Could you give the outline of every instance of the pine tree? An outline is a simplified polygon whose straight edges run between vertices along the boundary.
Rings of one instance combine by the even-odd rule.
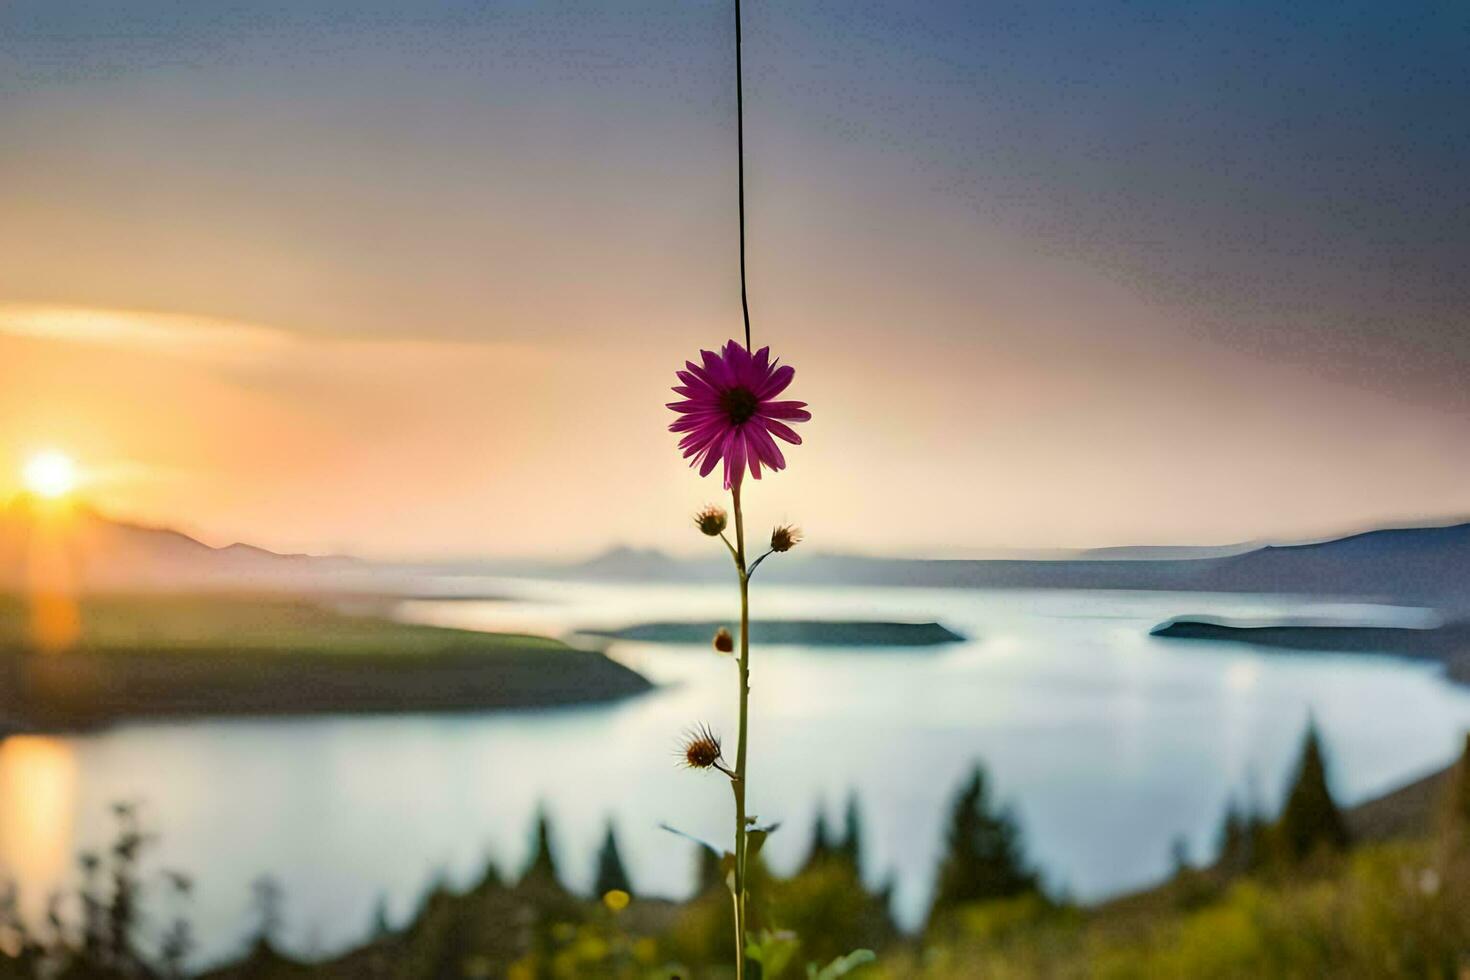
[[[819,803],[814,820],[814,825],[812,833],[812,842],[806,858],[802,866],[803,871],[811,869],[824,862],[831,857],[833,849],[825,813],[821,804]]]
[[[599,855],[595,885],[596,896],[602,896],[612,891],[622,891],[632,895],[632,888],[619,853],[613,823],[609,819],[605,838]]]
[[[1233,797],[1227,803],[1225,813],[1218,836],[1218,850],[1220,862],[1227,862],[1238,853],[1245,836],[1244,822]]]
[[[472,891],[477,894],[482,895],[497,891],[507,886],[499,867],[493,858],[487,855],[484,867],[478,882],[473,886]]]
[[[386,896],[379,895],[374,911],[374,917],[370,935],[372,939],[377,940],[392,935],[393,931],[391,924]]]
[[[1440,818],[1442,835],[1446,843],[1459,848],[1470,842],[1470,734],[1466,734],[1465,746],[1459,759],[1450,770],[1442,792]]]
[[[725,888],[720,855],[713,850],[703,845],[697,845],[695,849],[696,867],[696,895],[702,895],[717,887]]]
[[[1247,805],[1243,813],[1243,824],[1245,835],[1245,871],[1257,871],[1269,861],[1272,854],[1274,825],[1253,784],[1247,798]]]
[[[537,809],[533,846],[533,855],[522,877],[522,881],[537,879],[553,882],[559,881],[555,860],[551,845],[551,832],[549,815],[544,806]]]
[[[1284,806],[1276,827],[1275,837],[1281,856],[1289,862],[1301,861],[1324,849],[1336,851],[1345,849],[1349,842],[1346,825],[1327,785],[1325,756],[1315,722],[1309,721],[1298,766]]]
[[[1237,874],[1250,870],[1253,864],[1255,830],[1252,817],[1238,807],[1235,799],[1231,798],[1227,803],[1226,809],[1218,836],[1218,855],[1215,864],[1228,874]]]
[[[844,815],[844,829],[843,836],[837,846],[837,854],[850,864],[855,876],[861,881],[862,875],[861,855],[862,851],[862,837],[861,816],[857,794],[854,790],[849,795]]]
[[[258,928],[256,944],[260,946],[271,946],[281,930],[282,918],[283,891],[278,881],[267,874],[252,881],[252,902],[258,921]]]
[[[947,851],[942,863],[931,913],[931,923],[935,916],[962,904],[1015,896],[1036,890],[1038,885],[1035,875],[1025,866],[1018,827],[1008,810],[992,808],[983,768],[977,765],[953,803],[946,837]]]
[[[1188,839],[1182,835],[1178,835],[1174,840],[1171,846],[1170,855],[1175,877],[1185,876],[1194,870],[1191,855],[1191,851]]]

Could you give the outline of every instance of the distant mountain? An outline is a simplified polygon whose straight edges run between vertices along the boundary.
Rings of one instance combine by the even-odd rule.
[[[1470,522],[1444,526],[1382,529],[1321,542],[1220,549],[1140,548],[1106,549],[1058,558],[950,559],[903,559],[812,553],[809,546],[761,566],[761,579],[791,583],[1010,589],[1107,589],[1292,593],[1388,599],[1470,612]],[[22,495],[0,511],[0,589],[21,587],[41,541],[53,552],[60,549],[80,589],[235,587],[388,590],[413,589],[427,575],[452,577],[495,576],[642,582],[720,582],[732,575],[728,557],[717,544],[704,559],[684,559],[653,549],[617,547],[584,562],[500,561],[387,565],[347,558],[279,554],[242,543],[216,549],[178,531],[116,521],[81,506],[73,509],[63,526],[43,521],[44,506]]]
[[[1084,560],[1181,560],[1226,557],[1248,552],[1262,546],[1258,543],[1240,543],[1231,545],[1213,546],[1129,546],[1089,549],[1068,557]]]
[[[1373,530],[1338,539],[1308,544],[1266,547],[1220,561],[1205,578],[1211,587],[1223,590],[1275,592],[1299,590],[1304,583],[1312,585],[1312,591],[1348,595],[1381,595],[1430,598],[1454,601],[1458,606],[1470,605],[1470,522],[1445,526]]]
[[[0,510],[0,589],[24,589],[35,573],[66,578],[68,586],[80,591],[132,589],[302,587],[325,584],[342,575],[365,567],[351,558],[279,554],[243,543],[215,548],[173,529],[149,527],[111,519],[83,505],[73,504],[63,511],[22,494]]]
[[[1081,558],[969,560],[951,559],[916,560],[835,555],[787,556],[762,566],[763,579],[793,583],[972,588],[1154,590],[1293,593],[1414,601],[1463,609],[1470,608],[1470,522],[1445,526],[1375,530],[1333,540],[1306,544],[1260,546],[1240,553],[1179,557],[1179,548],[1156,551],[1149,549],[1106,549]],[[657,552],[616,549],[586,563],[566,567],[559,573],[565,577],[633,580],[713,581],[731,574],[724,554],[697,561],[682,560]]]
[[[610,578],[632,580],[666,580],[688,574],[695,563],[680,561],[656,549],[643,549],[617,545],[593,558],[566,569],[578,577],[593,578]],[[728,554],[722,547],[720,557],[725,559],[725,566],[729,567]]]

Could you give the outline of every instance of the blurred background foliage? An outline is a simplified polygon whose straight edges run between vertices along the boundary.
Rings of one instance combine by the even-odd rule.
[[[903,935],[891,919],[889,886],[873,886],[861,865],[862,814],[853,798],[837,832],[819,815],[805,861],[789,878],[776,875],[756,860],[750,944],[759,977],[833,980],[842,976],[887,980],[1035,977],[1462,977],[1470,974],[1470,749],[1443,781],[1418,834],[1354,842],[1326,783],[1327,753],[1315,727],[1309,725],[1282,811],[1272,819],[1229,805],[1223,818],[1217,859],[1199,868],[1176,846],[1176,872],[1156,888],[1085,908],[1049,894],[1026,860],[1022,830],[991,792],[979,766],[954,795],[945,822],[946,852],[937,870],[934,906],[921,935]],[[235,963],[195,965],[187,914],[191,881],[181,873],[142,874],[142,859],[152,839],[132,805],[118,805],[116,842],[105,853],[81,855],[79,893],[54,898],[45,924],[23,922],[14,888],[0,896],[0,978],[164,978],[198,974],[221,980],[308,978],[461,978],[661,980],[730,977],[729,901],[718,855],[696,848],[697,893],[684,903],[634,894],[610,823],[598,861],[596,896],[574,895],[561,884],[547,812],[534,821],[532,858],[514,880],[489,865],[480,881],[461,893],[435,887],[407,923],[395,929],[380,911],[361,945],[326,961],[304,962],[280,948],[286,899],[269,879],[256,884],[254,939]]]

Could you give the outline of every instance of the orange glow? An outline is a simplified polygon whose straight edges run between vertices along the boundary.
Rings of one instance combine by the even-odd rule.
[[[72,863],[73,825],[77,794],[78,767],[72,748],[62,740],[39,736],[11,736],[0,743],[0,865],[22,885],[22,898],[36,905],[38,913],[48,894],[61,884]]]
[[[72,647],[79,638],[81,627],[79,606],[76,601],[75,572],[67,546],[67,529],[71,522],[71,509],[64,500],[43,502],[38,508],[29,546],[26,565],[30,639],[33,646],[42,652],[56,652]]]
[[[71,596],[60,593],[43,593],[30,596],[30,633],[32,642],[37,649],[47,652],[58,652],[69,648],[75,644],[80,635],[80,616],[76,602]]]
[[[0,456],[21,460],[39,446],[65,447],[77,460],[87,503],[116,518],[177,528],[216,546],[242,541],[279,551],[346,552],[372,558],[527,555],[579,558],[620,541],[690,551],[682,514],[717,489],[680,464],[663,402],[681,359],[728,336],[725,322],[598,322],[606,340],[573,343],[562,337],[479,340],[376,334],[301,314],[298,329],[98,309],[99,329],[75,310],[60,324],[21,321],[0,295]],[[1099,336],[1159,316],[1110,291],[1058,295],[1000,257],[986,279],[1005,284],[1004,296],[973,310],[922,298],[937,331],[891,339],[888,324],[904,320],[903,291],[871,308],[843,305],[766,327],[815,414],[804,451],[751,501],[774,510],[764,518],[798,520],[825,549],[956,556],[995,547],[1072,548],[1134,543],[1191,544],[1324,536],[1365,523],[1463,511],[1470,464],[1442,410],[1397,403],[1280,365],[1213,350],[1203,369],[1177,348],[1066,346],[1048,325],[1071,321],[1075,300]],[[483,313],[447,311],[446,318],[495,336]],[[22,488],[18,466],[0,474],[0,502]],[[597,520],[567,520],[586,508],[589,492],[600,500]],[[883,460],[855,480],[852,460]],[[1269,485],[1249,482],[1253,470],[1281,475]],[[413,513],[414,521],[383,520],[389,513]]]

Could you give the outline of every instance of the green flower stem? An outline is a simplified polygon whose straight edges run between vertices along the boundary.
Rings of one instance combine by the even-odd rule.
[[[737,980],[744,980],[745,968],[747,823],[746,810],[747,740],[749,683],[749,579],[745,563],[745,540],[739,483],[732,490],[736,535],[735,560],[739,579],[741,606],[739,661],[739,716],[735,770],[732,782],[736,813],[734,904]]]

